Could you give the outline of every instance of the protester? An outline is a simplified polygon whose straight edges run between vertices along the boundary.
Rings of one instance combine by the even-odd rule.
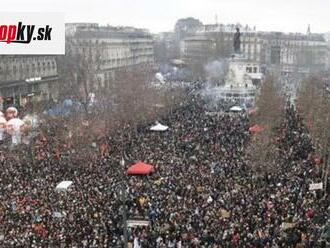
[[[133,247],[176,247],[321,247],[325,245],[320,241],[321,229],[329,219],[329,196],[324,197],[319,191],[309,191],[308,184],[319,180],[321,172],[312,160],[313,148],[308,133],[301,120],[292,108],[288,107],[279,142],[282,158],[278,163],[280,170],[260,177],[251,171],[245,157],[245,148],[250,138],[248,117],[243,113],[221,113],[209,116],[205,103],[198,97],[193,97],[188,104],[176,110],[169,116],[159,121],[169,126],[169,130],[165,132],[151,132],[148,126],[138,127],[138,130],[125,126],[112,133],[105,139],[98,141],[99,149],[90,144],[78,150],[60,141],[56,134],[56,129],[65,128],[61,123],[48,123],[33,143],[33,150],[23,145],[12,151],[4,150],[1,154],[0,193],[1,247],[124,247],[123,212],[127,207],[127,219],[141,218],[151,221],[148,227],[128,228],[128,240]],[[148,176],[126,176],[126,169],[136,161],[142,161],[155,167],[155,172]],[[55,191],[56,184],[69,179],[74,182],[67,191]]]

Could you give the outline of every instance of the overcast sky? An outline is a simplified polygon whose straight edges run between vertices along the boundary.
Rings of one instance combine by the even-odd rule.
[[[311,32],[326,32],[330,31],[330,0],[116,0],[12,0],[8,1],[2,1],[0,11],[14,11],[18,12],[31,11],[35,12],[42,11],[64,12],[66,15],[66,22],[97,22],[103,24],[133,26],[143,28],[147,28],[153,32],[169,31],[172,30],[177,19],[191,16],[199,19],[204,23],[215,23],[215,17],[217,14],[219,23],[240,23],[244,25],[256,26],[257,30],[293,32],[306,32],[308,24],[311,24]]]

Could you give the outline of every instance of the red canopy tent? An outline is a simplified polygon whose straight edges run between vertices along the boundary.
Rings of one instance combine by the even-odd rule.
[[[264,130],[264,127],[260,126],[257,124],[255,124],[255,125],[249,128],[249,131],[253,134],[259,133],[260,132]]]
[[[153,172],[154,172],[154,167],[152,165],[146,164],[142,162],[139,162],[133,165],[128,168],[127,173],[129,175],[147,175]]]

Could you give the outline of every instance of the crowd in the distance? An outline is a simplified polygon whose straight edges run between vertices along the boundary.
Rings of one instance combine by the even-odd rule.
[[[23,145],[11,151],[1,151],[0,189],[0,247],[124,247],[123,217],[124,203],[127,207],[127,219],[137,218],[149,220],[149,226],[128,229],[128,241],[133,248],[234,247],[258,247],[262,248],[291,247],[325,247],[326,243],[321,241],[322,228],[329,222],[329,196],[323,197],[324,191],[309,191],[309,184],[320,180],[320,171],[312,158],[313,152],[311,141],[301,119],[292,108],[287,108],[286,117],[278,137],[282,158],[278,163],[280,169],[273,173],[255,176],[245,158],[245,148],[251,137],[248,131],[250,123],[245,113],[209,115],[201,98],[193,97],[187,106],[179,108],[166,118],[159,121],[171,127],[165,132],[151,132],[148,125],[134,129],[127,126],[113,132],[103,142],[107,146],[101,151],[87,143],[85,150],[76,150],[69,146],[60,154],[56,154],[56,147],[61,143],[56,136],[56,130],[62,127],[48,124],[47,131],[30,145],[33,149]],[[129,176],[124,172],[136,161],[142,161],[155,166],[155,172],[148,176]],[[64,180],[73,180],[73,185],[68,191],[60,192],[55,191],[56,184]],[[35,158],[37,146],[42,153],[41,158]],[[126,164],[121,163],[123,157]]]

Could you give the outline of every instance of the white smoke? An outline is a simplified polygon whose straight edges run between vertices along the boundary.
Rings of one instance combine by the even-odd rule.
[[[204,66],[205,71],[207,80],[208,83],[215,86],[219,86],[224,84],[226,76],[228,72],[228,61],[225,59],[221,59],[217,60],[210,62]]]

